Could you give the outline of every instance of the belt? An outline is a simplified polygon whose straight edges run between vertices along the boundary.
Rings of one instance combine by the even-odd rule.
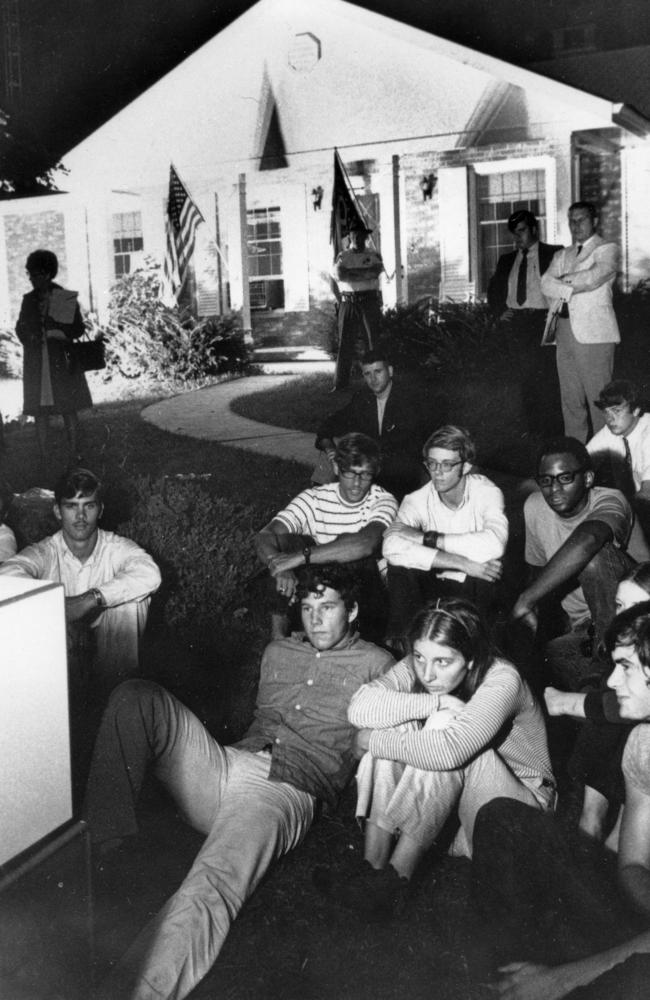
[[[360,291],[358,292],[344,292],[340,295],[343,301],[352,301],[364,298],[377,298],[379,293],[376,291]]]

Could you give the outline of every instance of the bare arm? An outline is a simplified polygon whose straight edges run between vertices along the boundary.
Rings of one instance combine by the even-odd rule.
[[[577,576],[606,543],[612,541],[614,534],[610,525],[601,520],[588,520],[577,526],[570,536],[541,570],[534,580],[520,595],[512,611],[512,617],[516,619],[524,618],[531,613],[535,614],[535,609],[540,600],[557,590],[561,585]]]
[[[419,529],[400,522],[396,521],[384,531],[383,555],[391,565],[420,569],[427,571],[448,569],[463,572],[472,577],[492,581],[499,579],[502,571],[501,559],[495,558],[481,562],[453,552],[447,552],[437,546],[446,536],[438,534],[435,548],[425,544],[426,533]]]
[[[565,692],[549,686],[544,689],[544,699],[549,716],[568,716],[575,719],[582,719],[586,718],[585,707],[586,694],[577,692]]]

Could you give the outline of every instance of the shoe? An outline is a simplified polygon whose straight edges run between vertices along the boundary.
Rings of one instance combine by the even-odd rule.
[[[356,873],[350,878],[345,879],[329,868],[317,867],[312,874],[312,880],[317,889],[333,903],[352,911],[369,922],[385,922],[404,913],[410,882],[406,878],[400,877],[394,868],[390,865],[380,870],[374,868],[365,860]]]

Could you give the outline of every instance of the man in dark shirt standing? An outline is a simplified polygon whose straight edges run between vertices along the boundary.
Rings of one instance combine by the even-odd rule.
[[[541,290],[541,277],[548,268],[559,246],[544,243],[539,240],[538,223],[534,214],[526,209],[511,213],[507,224],[516,249],[501,256],[487,290],[488,303],[509,342],[514,361],[521,372],[523,398],[530,432],[563,433],[560,409],[559,383],[555,363],[555,349],[551,346],[540,348],[548,309],[548,302]],[[549,427],[549,416],[554,422]]]
[[[264,650],[254,720],[239,744],[223,748],[188,709],[161,687],[146,681],[128,681],[113,693],[100,728],[88,785],[86,815],[94,843],[101,845],[137,833],[136,802],[149,765],[186,818],[206,839],[187,877],[174,895],[143,930],[98,993],[102,1000],[159,1000],[186,997],[216,961],[232,921],[274,861],[300,843],[310,827],[318,799],[333,804],[353,774],[355,730],[346,719],[349,700],[359,687],[384,673],[393,662],[391,654],[360,639],[352,629],[358,612],[353,575],[344,565],[325,565],[304,570],[299,588],[304,633],[274,641]]]
[[[337,440],[350,432],[363,433],[380,444],[382,464],[376,482],[399,500],[407,493],[414,491],[421,483],[421,447],[431,428],[444,423],[445,412],[439,403],[437,412],[432,406],[430,413],[426,414],[418,396],[394,379],[394,369],[383,350],[376,349],[365,353],[361,361],[361,370],[365,385],[344,407],[326,417],[318,429],[315,445],[332,462],[334,458]],[[335,479],[333,468],[328,482]]]

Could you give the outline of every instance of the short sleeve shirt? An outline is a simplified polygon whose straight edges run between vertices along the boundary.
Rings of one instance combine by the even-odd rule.
[[[549,507],[541,493],[537,492],[528,497],[524,506],[524,513],[526,530],[525,559],[530,566],[543,567],[567,540],[578,525],[588,520],[602,520],[612,528],[615,546],[625,549],[632,529],[633,517],[631,508],[620,491],[601,487],[594,487],[589,491],[587,503],[584,509],[574,516],[566,518],[559,516]],[[590,612],[581,587],[576,587],[563,598],[561,603],[573,626],[590,618]]]
[[[274,519],[279,521],[293,534],[310,535],[319,546],[331,542],[343,534],[358,532],[375,521],[388,527],[395,519],[398,505],[394,497],[375,483],[359,503],[347,503],[341,496],[338,483],[331,483],[305,490],[293,499],[286,508],[278,513]]]
[[[625,747],[622,763],[623,774],[626,780],[645,794],[650,796],[650,724],[639,724],[631,732]]]

